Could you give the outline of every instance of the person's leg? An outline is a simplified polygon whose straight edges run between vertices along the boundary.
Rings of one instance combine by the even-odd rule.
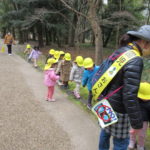
[[[90,110],[92,106],[92,100],[93,94],[92,96],[92,91],[89,91],[88,99],[88,103],[87,106]]]
[[[130,131],[130,139],[128,148],[131,149],[135,148],[136,140],[136,135],[139,133],[135,132],[137,131],[131,128]]]
[[[103,128],[100,133],[99,144],[99,150],[109,150],[110,144],[110,134],[106,133],[106,132]]]
[[[49,86],[47,92],[46,100],[49,100],[50,99],[50,95],[51,89]]]
[[[113,143],[114,145],[113,150],[128,150],[129,140],[129,138],[119,138],[113,137]]]
[[[68,81],[63,81],[63,84],[64,88],[68,88]]]
[[[11,54],[12,53],[11,46],[12,45],[7,45],[8,49],[8,54]]]
[[[148,126],[148,122],[145,121],[143,124],[143,128],[138,132],[138,144],[137,142],[139,149],[140,150],[144,149],[142,150],[144,150],[145,141],[146,133]]]
[[[37,59],[34,59],[34,67],[37,67]]]
[[[68,88],[68,81],[65,82],[65,87]]]
[[[79,93],[80,89],[80,83],[76,82],[76,86],[74,90],[74,94],[76,98],[80,98],[80,91]]]
[[[53,98],[54,90],[54,86],[52,86],[50,87],[49,96],[49,100],[53,100],[51,101],[55,100]]]

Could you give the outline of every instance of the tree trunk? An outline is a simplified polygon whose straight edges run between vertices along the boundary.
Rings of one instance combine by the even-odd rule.
[[[61,35],[60,31],[57,31],[56,37],[57,39],[57,43],[58,47],[61,47],[61,37],[60,39]]]
[[[101,63],[103,59],[103,48],[102,33],[101,28],[98,21],[99,20],[96,13],[96,8],[94,7],[97,7],[93,4],[95,3],[89,0],[89,6],[90,6],[88,14],[89,14],[89,17],[88,18],[91,25],[92,29],[94,33],[95,39],[95,64],[97,65]]]
[[[4,38],[7,32],[6,33],[6,28],[3,28],[2,33],[2,38]]]
[[[116,34],[116,44],[115,48],[117,49],[118,48],[119,38],[119,34],[120,26],[118,25],[117,24],[117,28],[116,31],[117,29]]]
[[[75,45],[75,29],[77,25],[77,19],[78,21],[77,16],[77,15],[78,14],[74,13],[73,18],[73,26],[70,25],[69,40],[68,38],[69,41],[68,42],[70,47],[76,46]]]
[[[15,30],[16,29],[12,28],[12,33],[15,40],[16,37]]]
[[[46,45],[49,45],[49,33],[45,27],[45,33],[46,41]]]
[[[19,44],[23,44],[24,42],[23,32],[20,30],[19,31]]]
[[[37,25],[37,29],[38,39],[38,45],[39,47],[43,47],[44,45],[43,35],[43,31],[42,24],[39,23],[39,25]]]
[[[108,42],[111,36],[111,34],[113,30],[112,28],[111,28],[108,33],[106,39],[104,41],[104,47],[107,47]]]
[[[95,46],[95,36],[92,30],[90,34],[91,40],[92,47],[93,46]]]
[[[36,37],[35,28],[33,26],[32,33],[33,37],[32,40],[36,41]]]

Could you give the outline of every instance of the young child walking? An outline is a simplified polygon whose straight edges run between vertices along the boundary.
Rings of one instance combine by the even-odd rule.
[[[39,57],[42,53],[39,51],[39,47],[35,46],[34,45],[34,50],[33,48],[30,54],[28,59],[33,59],[34,67],[37,67],[37,61]]]
[[[82,80],[83,70],[84,72],[83,63],[83,57],[81,56],[77,56],[74,62],[74,64],[71,70],[70,77],[70,81],[74,81],[76,85],[76,86],[73,92],[74,92],[74,96],[78,99],[80,99],[80,87]]]
[[[82,85],[83,87],[87,86],[89,93],[88,97],[88,101],[87,108],[91,110],[92,106],[92,97],[93,99],[92,92],[92,85],[91,81],[92,83],[92,78],[97,71],[98,71],[99,67],[100,66],[95,66],[95,65],[92,59],[88,57],[89,58],[85,58],[83,63],[84,69],[85,67],[82,79]]]
[[[29,56],[32,50],[31,45],[29,44],[27,44],[25,51],[24,49],[25,59],[29,62],[30,61]]]
[[[139,92],[138,93],[138,97],[139,99],[142,112],[143,122],[143,128],[138,130],[131,128],[130,133],[130,139],[129,146],[129,150],[133,150],[136,146],[136,142],[137,144],[137,150],[145,150],[144,146],[145,144],[146,132],[148,127],[148,123],[150,120],[150,83],[144,82],[140,84]],[[136,141],[137,139],[137,143]]]
[[[59,78],[59,76],[55,74],[55,68],[57,64],[57,60],[54,59],[54,58],[50,58],[47,60],[47,64],[45,66],[44,71],[45,69],[44,76],[44,84],[47,86],[48,90],[46,97],[46,100],[52,102],[56,101],[55,100],[53,97],[54,93],[54,89],[56,82]]]

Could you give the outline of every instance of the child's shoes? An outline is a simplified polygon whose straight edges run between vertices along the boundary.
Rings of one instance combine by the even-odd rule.
[[[87,104],[87,107],[90,111],[92,109],[92,105],[91,104]]]
[[[131,140],[130,139],[129,147],[128,145],[129,150],[133,150],[135,147],[135,142]]]
[[[79,93],[78,93],[74,91],[75,92],[73,92],[75,97],[78,99],[80,99],[80,97]]]
[[[55,102],[57,100],[53,99],[50,99],[47,101],[51,102]]]
[[[141,146],[137,145],[137,150],[145,150],[145,148]]]
[[[76,93],[76,98],[79,99],[80,99],[80,97],[79,93]]]

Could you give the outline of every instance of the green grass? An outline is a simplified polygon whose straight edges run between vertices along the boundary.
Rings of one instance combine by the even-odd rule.
[[[82,94],[80,94],[83,99],[87,100],[88,96],[88,91],[86,87],[82,87],[81,85],[80,89],[80,93]],[[73,91],[73,90],[75,87],[75,83],[73,82],[69,82],[69,90],[72,91]]]
[[[142,81],[149,82],[150,84],[150,59],[146,58],[144,58],[144,67],[142,75]]]

